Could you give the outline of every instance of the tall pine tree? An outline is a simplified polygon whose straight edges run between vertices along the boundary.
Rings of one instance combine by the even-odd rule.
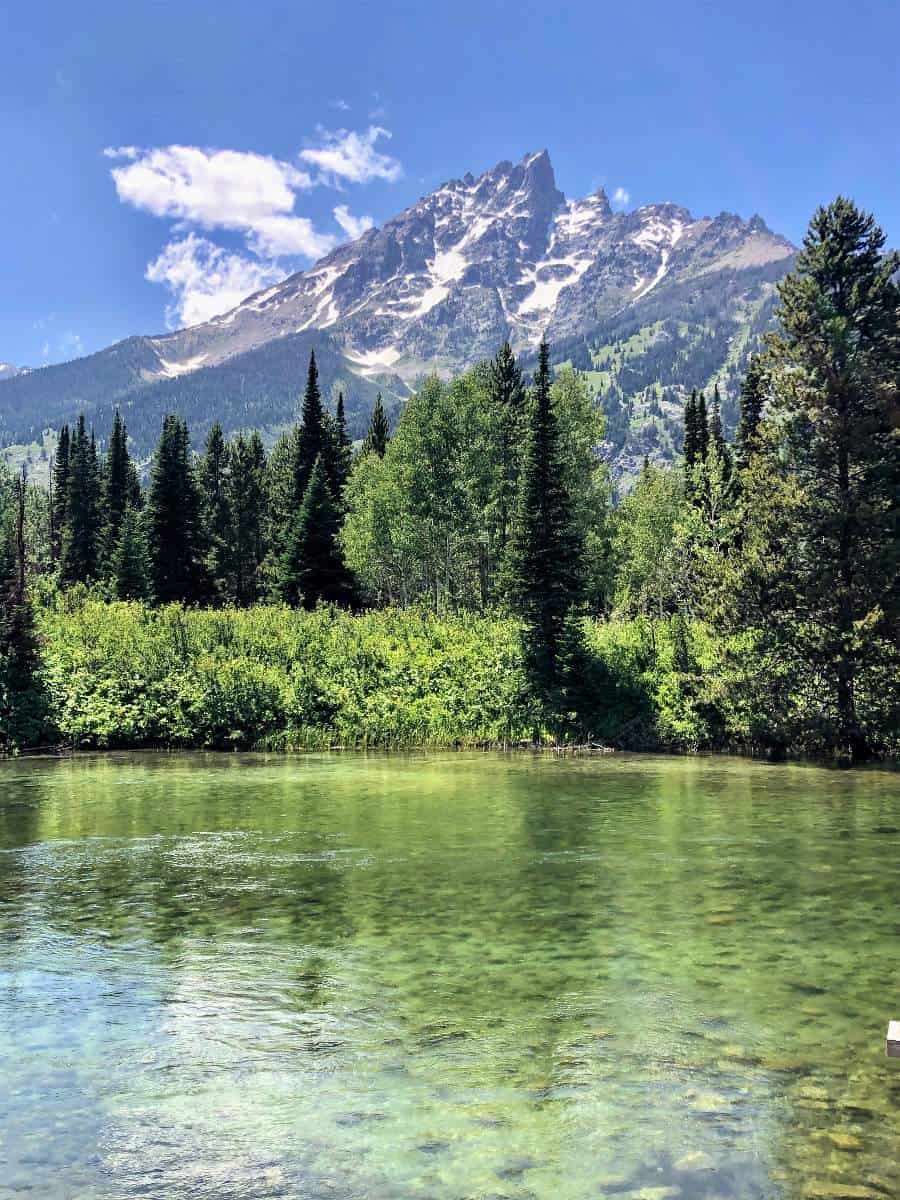
[[[189,437],[186,424],[174,415],[167,415],[164,422],[152,469],[146,521],[150,555],[150,579],[153,598],[157,603],[181,602],[192,603],[200,601],[207,593],[207,579],[203,564],[200,530],[200,500],[190,459]]]
[[[833,749],[839,760],[860,761],[874,748],[871,730],[883,723],[870,714],[900,711],[900,357],[900,288],[896,282],[900,253],[885,253],[885,235],[872,218],[842,196],[814,214],[793,272],[781,282],[780,334],[770,339],[773,392],[771,430],[777,454],[771,473],[784,468],[797,486],[799,499],[789,565],[793,584],[788,609],[776,616],[808,670],[812,688],[830,688],[833,707]]]
[[[86,430],[85,419],[81,414],[70,444],[65,523],[61,539],[60,580],[64,586],[89,582],[97,578],[99,553],[101,546],[100,483],[95,440]]]
[[[105,564],[109,566],[119,540],[119,535],[126,510],[130,506],[136,508],[140,506],[140,489],[136,469],[130,457],[127,444],[127,430],[118,409],[116,409],[107,449],[105,469],[103,479],[103,556]]]
[[[56,453],[53,462],[51,480],[50,510],[51,532],[51,551],[54,561],[58,561],[60,556],[63,532],[66,524],[68,499],[70,455],[70,429],[68,424],[64,424],[59,435]]]
[[[723,475],[726,480],[731,475],[731,454],[725,437],[721,413],[721,401],[718,384],[715,384],[714,397],[709,422],[709,444],[714,448],[720,462]]]
[[[705,462],[708,454],[710,436],[707,405],[704,393],[701,392],[697,398],[696,405],[696,429],[698,462]]]
[[[110,560],[110,576],[116,598],[120,600],[147,600],[150,594],[149,571],[149,558],[144,527],[141,515],[133,506],[128,506],[123,515],[116,544]]]
[[[740,397],[740,415],[736,439],[736,460],[739,467],[744,468],[748,465],[751,457],[758,447],[758,433],[764,410],[767,386],[766,359],[761,355],[754,355],[749,362],[747,372],[741,386]]]
[[[15,480],[12,511],[0,530],[0,685],[0,750],[13,751],[38,744],[45,739],[48,704],[39,676],[40,662],[32,609],[27,590],[26,572],[25,519],[26,484],[24,474]]]
[[[199,464],[198,481],[200,497],[201,535],[206,573],[211,585],[213,598],[226,603],[233,595],[232,562],[233,557],[232,536],[232,518],[230,508],[230,492],[228,484],[229,456],[220,423],[215,422],[207,437],[204,454]]]
[[[488,388],[491,401],[499,415],[500,427],[500,461],[496,502],[501,554],[508,543],[518,484],[521,442],[527,413],[527,393],[521,373],[510,345],[507,340],[489,365]]]
[[[685,404],[684,421],[684,445],[683,449],[685,468],[689,474],[700,460],[700,442],[697,423],[697,393],[695,388]]]
[[[345,565],[338,540],[339,520],[334,498],[322,461],[318,459],[315,464],[302,505],[294,520],[280,564],[280,588],[283,599],[290,604],[313,608],[321,601],[349,606],[353,601],[353,580]]]
[[[566,468],[562,459],[558,425],[551,398],[549,348],[545,339],[540,346],[538,366],[528,418],[520,477],[517,509],[509,557],[510,594],[515,612],[522,618],[525,628],[525,655],[527,670],[539,694],[552,701],[566,684],[562,658],[571,654],[567,631],[573,609],[581,603],[583,592],[581,542],[574,523],[571,502],[564,481]]]
[[[363,446],[363,452],[372,451],[383,459],[385,455],[389,438],[389,429],[380,391],[377,396],[371,417],[368,431]]]
[[[263,532],[264,523],[263,510],[266,466],[264,449],[258,432],[247,438],[240,434],[230,444],[230,466],[228,478],[228,499],[231,518],[232,574],[234,583],[233,600],[241,607],[253,604],[259,597],[261,590],[260,574],[264,555]]]
[[[314,466],[326,447],[326,425],[318,379],[318,372],[314,350],[311,350],[302,406],[301,419],[294,450],[293,473],[293,502],[295,510],[300,508]]]

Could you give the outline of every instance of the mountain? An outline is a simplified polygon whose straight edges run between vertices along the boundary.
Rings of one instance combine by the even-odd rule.
[[[7,380],[27,372],[29,368],[21,368],[5,362],[0,362],[0,381]]]
[[[680,443],[680,414],[686,389],[720,383],[726,423],[734,420],[738,381],[750,351],[773,318],[776,281],[789,269],[795,249],[756,216],[747,222],[732,214],[697,218],[671,202],[615,212],[602,189],[584,199],[568,200],[558,189],[546,150],[501,164],[486,173],[447,182],[390,221],[335,250],[311,268],[244,300],[235,310],[201,325],[156,337],[134,337],[88,357],[0,382],[0,438],[30,441],[42,426],[69,419],[84,408],[102,431],[115,404],[122,406],[139,451],[149,452],[164,412],[175,407],[187,417],[198,441],[216,418],[227,430],[254,425],[272,433],[292,421],[310,347],[316,348],[325,389],[342,390],[359,433],[378,388],[399,403],[423,374],[435,370],[447,376],[493,354],[506,337],[528,363],[543,332],[549,335],[555,358],[587,371],[609,414],[609,451],[626,475],[645,454],[670,458]]]

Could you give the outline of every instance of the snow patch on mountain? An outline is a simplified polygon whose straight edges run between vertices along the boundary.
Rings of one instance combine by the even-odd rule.
[[[503,162],[482,174],[448,181],[383,226],[337,248],[311,268],[248,298],[236,309],[200,326],[157,340],[169,372],[183,373],[220,362],[284,335],[321,329],[330,333],[361,372],[389,369],[411,382],[425,368],[458,369],[492,353],[507,338],[517,350],[531,348],[545,330],[552,339],[588,331],[602,315],[639,303],[666,278],[682,283],[706,273],[763,264],[790,255],[794,248],[757,219],[746,223],[732,215],[698,218],[673,204],[649,205],[630,212],[613,211],[603,189],[581,199],[568,199],[558,190],[546,150],[526,155],[519,163]]]

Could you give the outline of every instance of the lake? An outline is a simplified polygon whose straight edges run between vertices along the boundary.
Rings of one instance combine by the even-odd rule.
[[[130,755],[0,763],[0,1196],[93,1197],[498,1200],[640,1200],[874,1199],[900,1196],[900,1061],[885,1059],[885,1025],[900,1014],[900,775],[882,770],[847,773],[729,759],[613,756],[593,759],[467,754],[303,756]]]

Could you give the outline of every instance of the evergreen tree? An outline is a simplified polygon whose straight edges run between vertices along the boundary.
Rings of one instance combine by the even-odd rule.
[[[352,463],[352,443],[347,430],[343,393],[339,391],[336,409],[334,427],[335,448],[334,446],[335,462],[333,477],[337,497],[341,496],[346,485]]]
[[[126,508],[139,505],[140,489],[136,469],[130,457],[127,445],[127,429],[116,408],[106,456],[106,466],[103,479],[104,559],[109,563],[118,544],[120,532]]]
[[[293,465],[293,505],[295,510],[300,508],[315,463],[320,456],[327,452],[326,445],[327,430],[318,379],[318,373],[314,350],[311,350],[303,401],[300,426],[295,445],[295,453]]]
[[[780,333],[769,342],[773,389],[771,432],[776,452],[767,474],[786,470],[799,496],[790,562],[792,589],[781,596],[782,608],[776,623],[809,670],[810,686],[820,692],[823,678],[831,690],[834,717],[833,746],[837,757],[854,762],[866,757],[874,742],[860,708],[862,702],[870,713],[900,702],[900,440],[896,421],[900,405],[900,288],[895,281],[900,255],[884,252],[885,236],[872,217],[841,196],[814,215],[793,272],[780,283]]]
[[[700,460],[700,439],[698,434],[697,417],[697,393],[695,388],[686,402],[684,417],[684,446],[683,450],[685,467],[688,475]]]
[[[352,444],[347,434],[343,395],[339,392],[335,415],[333,419],[327,411],[323,415],[323,424],[324,434],[322,452],[323,466],[337,504],[339,512],[343,511],[343,494],[352,464]]]
[[[129,504],[123,515],[116,544],[111,557],[110,569],[115,597],[120,600],[146,600],[150,594],[148,554],[145,532],[140,515],[134,507]]]
[[[760,355],[755,355],[751,358],[740,392],[740,416],[736,439],[736,459],[739,466],[745,469],[758,444],[758,433],[763,414],[767,384],[765,358]]]
[[[263,507],[265,476],[265,455],[260,437],[255,432],[249,439],[239,434],[231,443],[230,450],[228,480],[228,505],[231,516],[231,536],[233,595],[234,602],[240,606],[248,606],[258,599],[261,586],[260,573],[264,554],[263,537]]]
[[[368,431],[363,446],[363,452],[374,451],[380,458],[384,458],[389,440],[389,432],[387,419],[384,410],[380,391],[377,396],[371,417]]]
[[[228,475],[229,471],[229,455],[220,424],[216,421],[208,434],[198,473],[198,481],[200,498],[201,532],[206,574],[211,584],[213,593],[218,600],[226,601],[233,595],[232,564],[232,521],[229,499]]]
[[[303,503],[293,523],[281,563],[280,584],[282,597],[287,603],[312,608],[321,601],[344,605],[352,603],[354,592],[352,578],[345,565],[338,541],[339,523],[335,502],[321,458],[316,460]]]
[[[264,475],[264,492],[262,537],[266,551],[261,573],[261,589],[273,597],[280,597],[280,563],[296,511],[294,504],[294,466],[296,459],[296,446],[299,430],[295,427],[280,436],[269,454]]]
[[[59,561],[67,514],[70,456],[70,427],[65,423],[60,432],[51,474],[51,550],[54,561]]]
[[[731,455],[725,438],[721,414],[721,403],[718,385],[716,383],[713,402],[709,422],[709,435],[710,445],[714,447],[726,478],[731,474]]]
[[[149,544],[151,593],[156,603],[197,602],[207,593],[207,582],[202,560],[200,533],[200,500],[190,460],[189,437],[186,424],[173,414],[165,417],[153,465],[147,505],[147,529]]]
[[[541,344],[523,452],[516,517],[510,548],[509,571],[512,605],[525,624],[525,654],[527,670],[542,698],[553,701],[565,683],[560,658],[564,633],[573,609],[581,603],[583,590],[580,557],[583,548],[573,520],[571,501],[564,482],[565,466],[560,451],[558,425],[551,398],[549,348],[545,339]]]
[[[710,435],[707,406],[705,396],[702,392],[697,397],[695,423],[697,446],[697,462],[704,463],[708,454]]]
[[[61,543],[60,579],[64,586],[89,582],[97,577],[99,552],[101,543],[100,512],[100,483],[95,441],[93,435],[88,436],[83,415],[81,415],[70,443],[65,525]]]
[[[522,376],[509,342],[506,341],[490,364],[488,376],[488,388],[490,399],[499,416],[500,452],[496,502],[499,530],[500,554],[504,552],[508,541],[518,486],[520,447],[526,414],[527,393]]]
[[[26,487],[24,474],[15,481],[12,513],[0,533],[0,592],[3,602],[0,606],[0,750],[14,750],[39,744],[44,736],[48,704],[38,676],[40,663],[32,609],[26,586],[25,507]]]

